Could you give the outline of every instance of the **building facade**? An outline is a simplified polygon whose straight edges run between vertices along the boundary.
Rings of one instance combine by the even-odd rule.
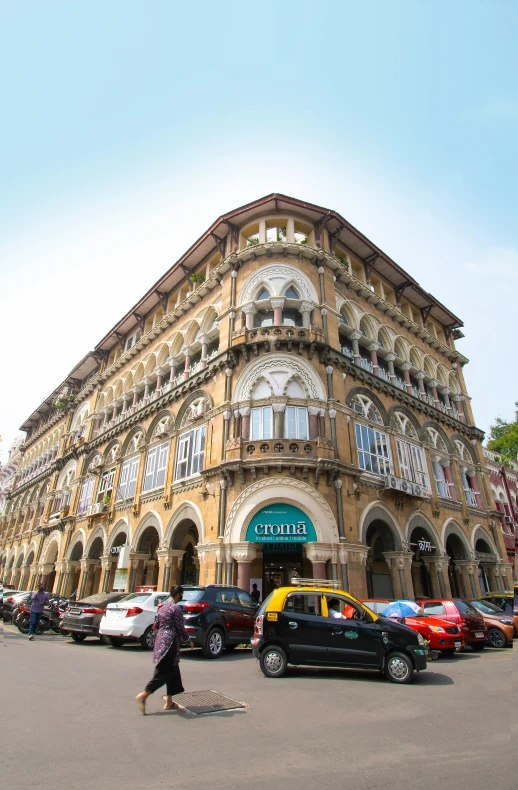
[[[8,456],[6,464],[0,464],[0,517],[5,513],[7,505],[7,497],[12,490],[15,482],[15,478],[19,463],[22,457],[21,450],[24,440],[24,436],[22,435],[15,438],[8,451]]]
[[[460,320],[336,212],[275,193],[222,216],[111,330],[21,427],[26,433],[18,474],[1,523],[1,560],[5,581],[33,588],[41,578],[48,588],[66,595],[153,585],[165,590],[174,582],[257,584],[264,595],[296,573],[304,577],[335,578],[356,596],[479,595],[481,579],[497,590],[511,585],[512,565],[500,527],[482,447],[483,433],[476,427],[463,373],[467,359],[455,349],[455,339],[462,336]]]
[[[490,483],[493,497],[498,516],[495,515],[500,525],[507,554],[508,562],[513,564],[514,570],[513,577],[516,581],[516,556],[518,513],[517,499],[518,495],[518,462],[505,461],[496,453],[484,447],[483,451],[490,478]]]

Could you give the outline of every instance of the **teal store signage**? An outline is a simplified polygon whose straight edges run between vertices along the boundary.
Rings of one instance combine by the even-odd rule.
[[[300,543],[313,542],[317,540],[315,528],[308,516],[301,509],[287,504],[279,503],[266,506],[254,515],[247,529],[246,540],[251,542],[262,543]]]

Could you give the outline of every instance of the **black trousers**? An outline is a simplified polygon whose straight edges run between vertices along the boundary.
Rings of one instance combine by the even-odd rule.
[[[166,686],[167,695],[172,696],[184,692],[179,665],[176,663],[176,647],[173,645],[164,657],[158,663],[155,668],[154,676],[145,687],[145,691],[152,693],[165,684]]]

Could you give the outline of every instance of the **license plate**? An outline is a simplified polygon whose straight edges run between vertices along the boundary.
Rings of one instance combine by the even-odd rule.
[[[113,616],[114,617],[119,618],[117,617],[121,617],[126,614],[126,610],[124,609],[121,609],[117,610],[108,610],[106,614],[109,617]]]
[[[482,632],[475,632],[475,637],[478,638],[484,638],[484,633]]]
[[[456,648],[460,648],[462,646],[462,642],[456,642],[454,643],[455,647]]]
[[[69,614],[74,615],[79,615],[81,614],[81,610],[79,609],[70,609]]]

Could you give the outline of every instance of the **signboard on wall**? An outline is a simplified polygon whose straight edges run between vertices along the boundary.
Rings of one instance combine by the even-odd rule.
[[[308,516],[302,510],[292,505],[279,503],[269,505],[257,512],[253,517],[247,529],[246,540],[257,543],[300,543],[313,542],[317,540],[315,528]]]

